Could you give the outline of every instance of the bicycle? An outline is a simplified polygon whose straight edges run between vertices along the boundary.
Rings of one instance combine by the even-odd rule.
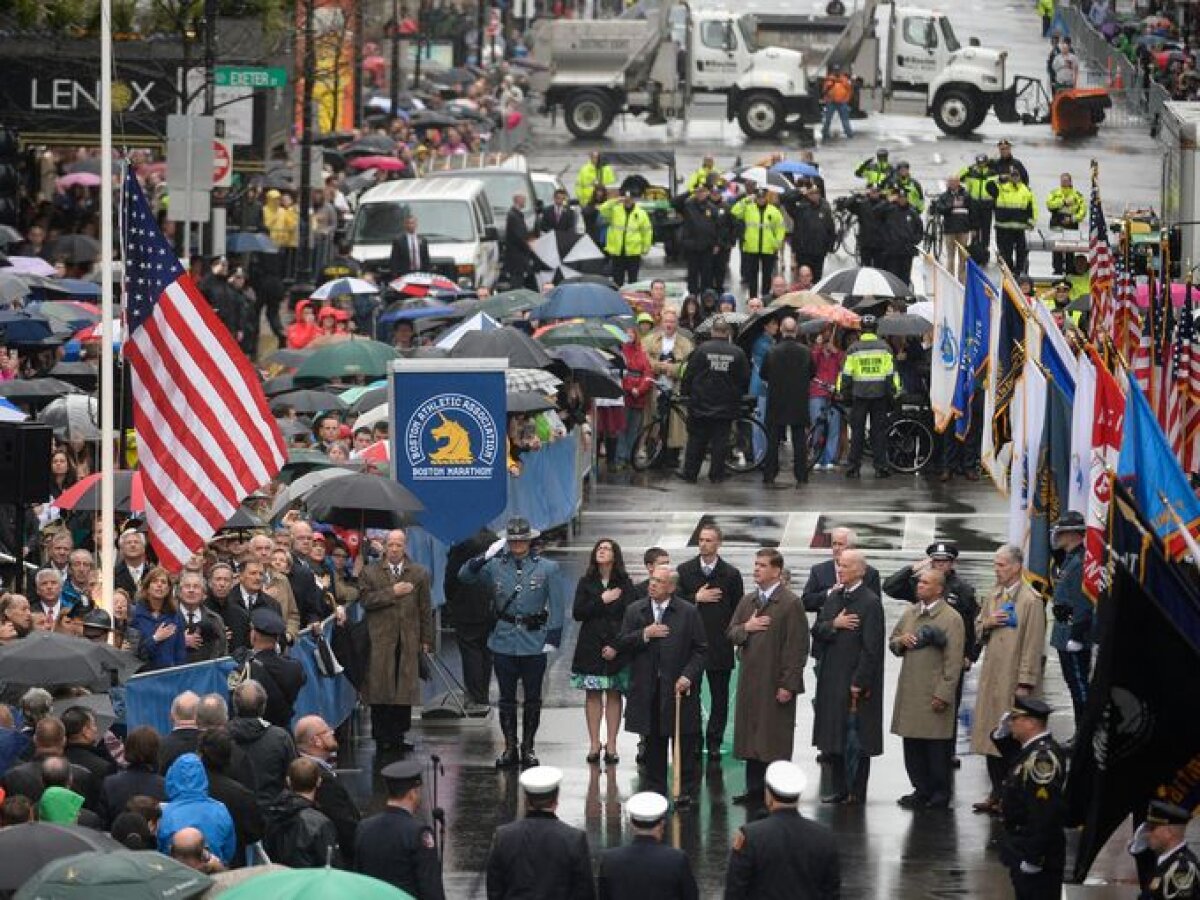
[[[835,238],[830,253],[836,253],[840,250],[844,250],[847,255],[856,261],[862,262],[858,251],[858,233],[859,225],[858,218],[851,209],[843,204],[853,198],[840,198],[835,202],[836,208],[834,213],[835,229]]]
[[[934,437],[928,405],[918,397],[906,395],[897,400],[897,409],[890,413],[886,440],[888,463],[895,471],[911,474],[922,470],[933,456]],[[807,439],[807,466],[810,471],[821,457],[827,442],[832,413],[835,408],[841,413],[842,421],[848,421],[849,411],[848,405],[836,396],[832,385],[819,381],[817,383],[829,390],[833,396],[832,401],[809,427]],[[868,433],[864,445],[865,455],[871,455],[871,444]]]
[[[678,413],[686,421],[688,415],[687,398],[674,394],[659,393],[656,414],[639,432],[632,450],[630,464],[634,471],[644,471],[654,467],[659,461],[666,447],[671,416]],[[735,473],[742,474],[758,469],[765,459],[767,436],[765,428],[752,416],[758,399],[750,395],[742,399],[742,412],[732,425],[729,450],[726,466]]]
[[[943,243],[943,220],[941,215],[932,211],[926,221],[922,244],[923,251],[941,262]]]

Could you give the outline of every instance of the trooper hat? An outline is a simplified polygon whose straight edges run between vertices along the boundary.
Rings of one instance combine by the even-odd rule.
[[[929,558],[936,560],[953,560],[958,558],[960,552],[957,544],[951,541],[935,541],[926,548],[926,553]]]
[[[1027,716],[1038,719],[1044,722],[1048,719],[1053,710],[1047,703],[1037,698],[1016,696],[1009,711],[1010,716]]]
[[[1186,809],[1177,805],[1161,800],[1152,800],[1149,805],[1145,821],[1146,825],[1165,825],[1186,826],[1192,818],[1191,813]]]
[[[1058,532],[1081,532],[1086,531],[1086,523],[1082,514],[1077,511],[1072,510],[1064,512],[1054,524],[1053,531]]]
[[[520,517],[514,517],[509,519],[506,525],[504,536],[507,541],[531,541],[539,536],[540,532],[532,527],[527,519]]]
[[[283,619],[276,611],[267,607],[260,607],[251,614],[251,625],[253,629],[261,634],[276,637],[282,635],[286,629]]]

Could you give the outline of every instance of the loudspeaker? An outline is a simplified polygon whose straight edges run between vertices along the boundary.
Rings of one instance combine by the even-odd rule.
[[[49,498],[51,489],[50,459],[53,434],[51,427],[46,425],[22,423],[0,423],[0,503],[22,505],[41,503]]]

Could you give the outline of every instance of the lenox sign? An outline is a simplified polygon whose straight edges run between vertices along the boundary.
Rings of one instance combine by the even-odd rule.
[[[85,82],[69,78],[57,78],[45,79],[36,77],[29,80],[29,110],[70,112],[86,109],[98,111],[100,107],[100,84],[98,80]],[[113,108],[115,112],[154,112],[156,107],[151,94],[155,87],[155,81],[115,81],[112,86]]]

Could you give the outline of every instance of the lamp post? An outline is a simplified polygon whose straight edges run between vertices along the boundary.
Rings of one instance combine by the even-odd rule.
[[[316,59],[315,49],[314,0],[304,0],[304,38],[301,137],[301,148],[298,224],[298,242],[296,280],[293,290],[294,296],[299,296],[301,289],[309,285],[312,275],[310,254],[311,250],[311,191],[312,167],[311,150],[313,143],[313,100]]]

